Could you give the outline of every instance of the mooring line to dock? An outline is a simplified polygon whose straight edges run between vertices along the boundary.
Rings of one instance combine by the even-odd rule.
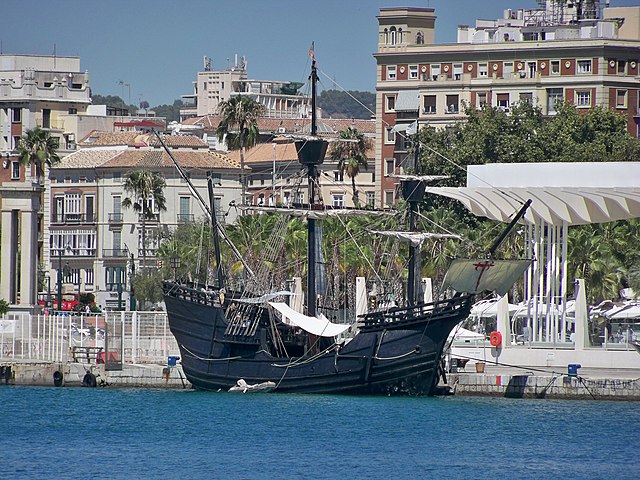
[[[545,373],[555,375],[564,375],[565,373],[552,370],[551,371],[533,367],[527,367],[509,364],[493,361],[495,362],[491,362],[497,366],[500,366],[520,369],[535,372]],[[455,357],[460,358],[471,360],[484,361],[479,359],[475,357],[470,357],[462,355],[456,354]]]

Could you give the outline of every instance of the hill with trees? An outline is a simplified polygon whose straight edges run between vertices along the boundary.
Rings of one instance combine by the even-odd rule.
[[[333,118],[342,118],[369,119],[375,112],[375,93],[363,91],[355,91],[323,90],[318,97],[318,105],[323,111],[323,116]]]

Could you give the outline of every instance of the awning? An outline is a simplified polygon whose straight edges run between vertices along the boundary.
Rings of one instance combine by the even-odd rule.
[[[419,110],[419,101],[420,99],[418,90],[404,90],[399,92],[397,96],[394,110],[397,112],[413,112]]]
[[[351,326],[347,324],[335,324],[329,321],[321,314],[320,318],[306,316],[292,309],[286,303],[272,302],[268,304],[281,313],[283,323],[292,326],[297,326],[314,335],[326,337],[334,337],[342,333]]]

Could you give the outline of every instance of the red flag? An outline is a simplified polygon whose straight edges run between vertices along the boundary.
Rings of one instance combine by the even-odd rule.
[[[314,42],[313,41],[309,50],[309,55],[312,61],[315,61],[314,44]]]

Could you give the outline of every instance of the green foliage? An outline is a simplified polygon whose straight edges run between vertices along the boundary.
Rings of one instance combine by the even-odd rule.
[[[136,105],[127,105],[125,101],[119,96],[114,96],[110,95],[104,96],[96,94],[92,94],[91,98],[93,105],[106,105],[112,107],[124,109],[128,110],[130,114],[135,113],[136,109]]]
[[[351,179],[353,195],[353,203],[356,208],[360,206],[355,180],[355,178],[360,172],[361,168],[368,169],[367,150],[373,146],[372,140],[366,137],[355,128],[349,127],[340,133],[339,138],[352,141],[340,142],[334,142],[331,147],[330,155],[333,160],[338,160],[338,169],[342,174],[346,174]]]
[[[132,282],[136,300],[138,304],[139,308],[143,310],[150,307],[155,303],[162,301],[163,297],[162,284],[162,275],[160,271],[156,269],[145,268],[134,275]]]
[[[257,123],[257,119],[264,113],[264,107],[253,99],[249,97],[237,95],[232,97],[228,100],[220,103],[220,114],[222,118],[217,129],[218,140],[222,141],[226,135],[229,135],[227,142],[230,148],[235,150],[253,146],[257,141],[259,133]]]
[[[323,110],[324,116],[332,118],[342,118],[369,119],[375,113],[375,93],[363,91],[349,91],[345,92],[340,90],[323,90],[318,97],[318,106]]]
[[[50,132],[39,127],[32,128],[34,129],[27,130],[18,143],[17,150],[20,162],[25,165],[35,164],[38,178],[43,177],[45,165],[49,166],[54,165],[60,161],[57,151],[58,146],[56,140],[51,136]]]
[[[153,107],[152,109],[158,117],[165,117],[167,124],[173,121],[180,121],[180,109],[184,103],[180,100],[176,100],[172,105],[168,105],[164,104]]]
[[[0,315],[4,315],[7,314],[10,308],[10,304],[4,299],[0,299]]]

